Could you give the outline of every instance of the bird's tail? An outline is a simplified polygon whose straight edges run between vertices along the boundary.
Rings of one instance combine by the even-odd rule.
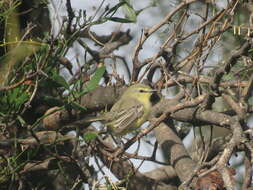
[[[108,122],[109,122],[115,117],[115,113],[113,112],[105,112],[100,115],[96,116],[88,116],[83,119],[87,122],[103,121]]]
[[[97,121],[101,121],[105,120],[104,116],[102,115],[100,116],[88,116],[84,118],[85,122],[89,123]]]

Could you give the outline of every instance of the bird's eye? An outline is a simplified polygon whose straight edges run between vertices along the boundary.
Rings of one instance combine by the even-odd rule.
[[[142,93],[145,91],[141,89],[140,88],[139,92]]]

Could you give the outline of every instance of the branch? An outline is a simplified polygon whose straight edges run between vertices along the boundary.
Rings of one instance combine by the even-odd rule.
[[[185,181],[195,168],[196,167],[196,163],[192,160],[187,151],[181,140],[174,131],[171,127],[169,127],[163,123],[161,123],[155,130],[155,135],[158,141],[160,146],[161,146],[169,160],[169,162],[174,169],[181,181],[181,182]]]
[[[221,80],[225,73],[229,73],[231,69],[237,62],[237,61],[241,56],[246,55],[247,55],[249,50],[251,46],[250,41],[246,41],[239,50],[235,51],[230,57],[224,66],[219,68],[220,69],[216,70],[215,75],[213,79],[212,85],[211,85],[213,89],[215,89],[217,91],[220,84]]]
[[[115,148],[107,144],[106,142],[107,146],[106,149],[104,146],[98,145],[93,148],[96,150],[94,150],[101,160],[111,171],[118,179],[126,179],[127,175],[128,177],[128,181],[127,186],[129,189],[144,190],[165,190],[169,189],[174,190],[178,189],[175,186],[167,184],[164,183],[153,179],[142,174],[135,169],[132,164],[129,160],[111,160],[105,152],[111,153],[107,151],[109,148],[111,152]]]

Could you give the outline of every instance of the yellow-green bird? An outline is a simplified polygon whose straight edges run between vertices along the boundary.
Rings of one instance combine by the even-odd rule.
[[[120,98],[113,106],[110,111],[102,115],[88,121],[102,121],[114,135],[118,136],[122,136],[140,127],[148,118],[152,105],[150,100],[151,96],[155,90],[152,90],[149,86],[142,84],[134,84],[126,89]]]

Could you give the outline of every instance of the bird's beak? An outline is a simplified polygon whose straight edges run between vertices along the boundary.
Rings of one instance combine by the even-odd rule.
[[[157,92],[157,90],[155,90],[151,89],[153,90],[148,90],[145,92],[152,92],[150,93]]]

